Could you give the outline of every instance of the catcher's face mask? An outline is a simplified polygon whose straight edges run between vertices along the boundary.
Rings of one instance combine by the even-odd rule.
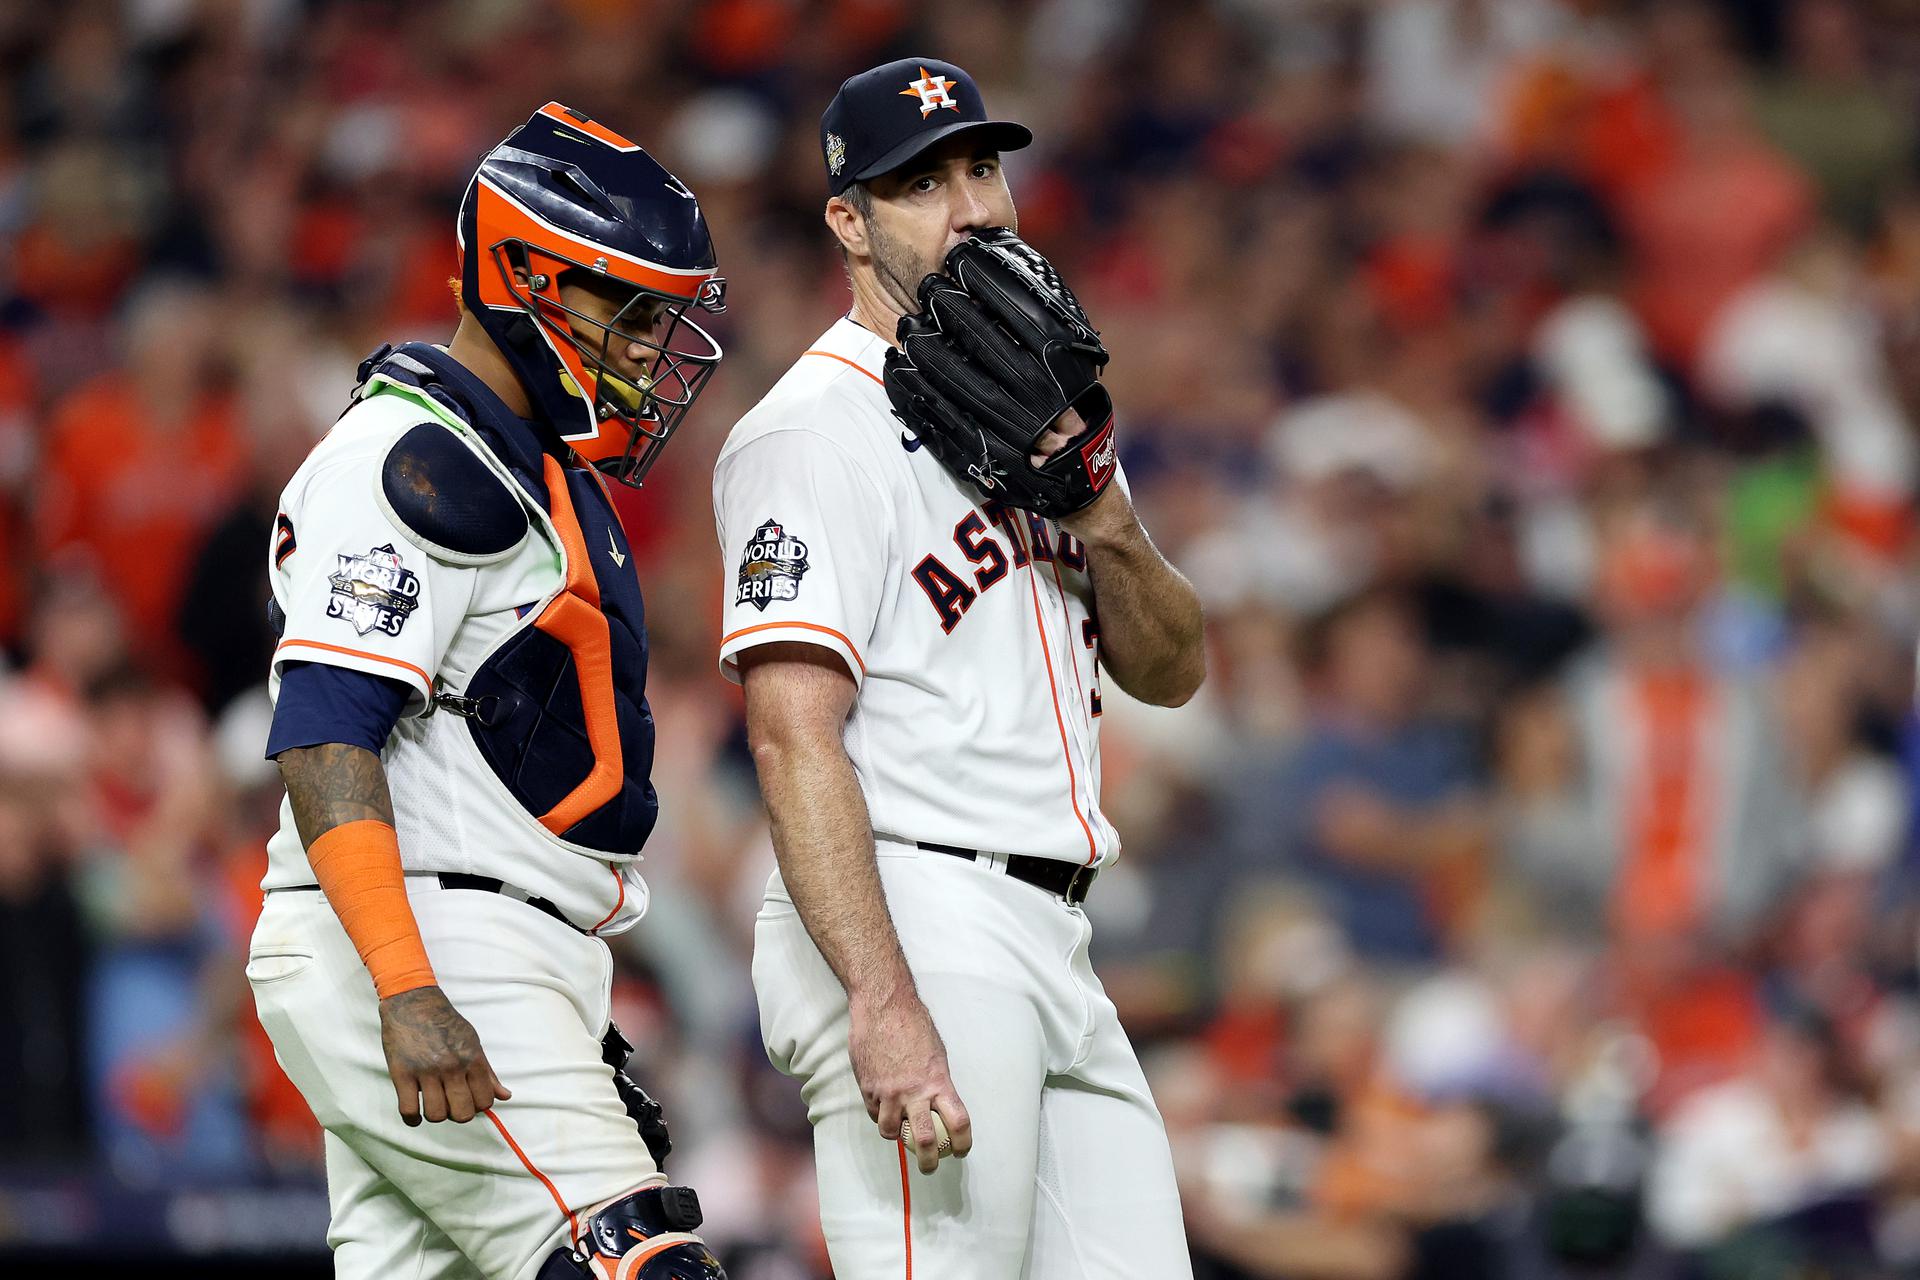
[[[714,313],[724,309],[724,282],[711,279],[693,304],[592,268],[547,255],[560,270],[532,275],[507,268],[505,253],[499,254],[506,290],[546,332],[570,391],[587,401],[602,430],[593,441],[571,440],[575,450],[609,476],[634,486],[641,482],[722,357],[718,342],[686,313],[695,305]],[[636,349],[642,353],[637,360],[627,354]]]
[[[534,417],[551,427],[576,455],[616,480],[637,484],[719,362],[720,346],[689,312],[720,312],[725,296],[710,236],[695,195],[630,139],[555,101],[546,105],[483,159],[463,199],[458,223],[463,303],[500,350],[532,403]],[[581,306],[579,289],[561,297],[561,277],[609,291],[610,305]]]

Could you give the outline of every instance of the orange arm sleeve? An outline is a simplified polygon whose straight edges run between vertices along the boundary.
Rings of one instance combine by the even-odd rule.
[[[436,983],[408,898],[395,828],[386,823],[369,819],[342,824],[323,833],[308,849],[308,858],[316,879],[370,973],[380,999]]]

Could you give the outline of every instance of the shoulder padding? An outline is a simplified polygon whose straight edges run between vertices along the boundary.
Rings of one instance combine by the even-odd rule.
[[[379,503],[398,529],[437,560],[458,565],[479,565],[502,559],[516,547],[527,533],[529,521],[518,494],[446,426],[425,422],[406,431],[388,451],[380,474]]]

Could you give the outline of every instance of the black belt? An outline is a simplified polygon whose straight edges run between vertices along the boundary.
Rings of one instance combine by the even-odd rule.
[[[463,889],[502,894],[531,906],[579,932],[586,932],[573,923],[549,900],[532,895],[495,877],[464,873],[441,872],[436,875],[443,889]]]
[[[1068,904],[1077,905],[1084,901],[1098,871],[1090,866],[1028,855],[1007,854],[1004,862],[1005,872],[1008,876],[1063,898]],[[917,848],[973,861],[979,861],[982,856],[978,850],[916,840]]]
[[[587,933],[569,919],[551,901],[530,894],[497,878],[466,873],[408,873],[433,875],[443,889],[472,890],[500,894],[524,903],[550,916],[578,932]],[[281,886],[284,890],[307,891],[319,891],[320,885]]]

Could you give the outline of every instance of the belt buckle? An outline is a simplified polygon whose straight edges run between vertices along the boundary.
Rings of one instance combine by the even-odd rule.
[[[1095,868],[1088,866],[1081,866],[1076,868],[1069,881],[1063,896],[1070,905],[1078,905],[1084,901],[1097,872]]]

